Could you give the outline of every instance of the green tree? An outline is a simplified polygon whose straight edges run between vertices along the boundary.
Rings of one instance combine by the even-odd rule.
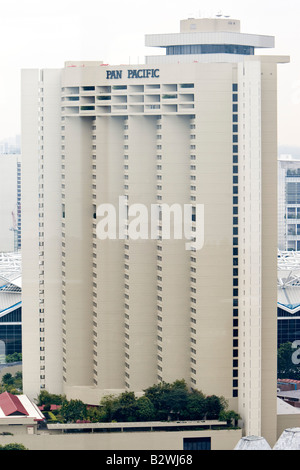
[[[120,395],[116,401],[112,411],[112,419],[121,422],[134,421],[136,420],[137,406],[137,400],[135,396],[134,392],[125,392]]]
[[[12,385],[14,384],[14,380],[12,374],[8,373],[7,373],[3,375],[2,380],[2,384],[5,385]]]
[[[116,405],[117,399],[114,395],[107,395],[102,398],[100,402],[100,409],[101,421],[106,422],[111,422],[112,420],[113,411]]]
[[[65,401],[62,405],[61,409],[60,410],[60,414],[65,422],[75,422],[78,420],[85,420],[87,417],[87,406],[80,400],[71,400],[69,401]]]
[[[21,393],[22,391],[22,374],[21,372],[17,372],[13,377],[12,374],[8,373],[4,374],[1,381],[0,388],[0,393],[2,393],[6,391],[8,392],[16,395]]]
[[[146,396],[153,404],[156,411],[156,420],[167,420],[172,418],[177,419],[184,417],[188,399],[188,389],[184,380],[178,380],[171,384],[164,382],[154,385],[144,390]]]
[[[220,412],[219,419],[221,421],[227,421],[227,424],[230,426],[235,425],[233,426],[237,426],[237,423],[240,418],[241,420],[241,416],[239,414],[232,410],[223,410]]]
[[[14,385],[17,390],[21,392],[22,392],[23,383],[22,382],[22,372],[18,371],[20,372],[16,372],[14,376]]]
[[[206,419],[211,420],[218,419],[221,412],[226,409],[227,405],[227,403],[224,397],[219,397],[215,395],[211,395],[206,397],[205,401],[206,415]]]
[[[187,406],[186,405],[187,411],[187,415],[188,419],[193,420],[200,420],[204,419],[206,412],[206,398],[204,394],[200,391],[196,390],[192,390],[188,397]]]
[[[54,405],[52,404],[58,405],[62,405],[66,400],[66,399],[65,395],[50,394],[47,390],[42,390],[38,396],[38,406],[49,405]]]
[[[178,420],[181,419],[186,419],[187,415],[187,407],[189,392],[188,388],[184,380],[177,380],[172,384],[168,394],[166,394],[164,400],[168,401],[165,404],[165,408],[169,407],[169,418]]]
[[[137,404],[136,410],[137,421],[151,421],[155,419],[155,409],[153,403],[146,396],[142,396],[137,399],[136,406]]]
[[[168,398],[171,386],[172,385],[164,382],[160,382],[162,383],[152,385],[145,390],[144,391],[145,395],[152,403],[154,407],[155,411],[155,419],[164,421],[168,419],[169,413]]]

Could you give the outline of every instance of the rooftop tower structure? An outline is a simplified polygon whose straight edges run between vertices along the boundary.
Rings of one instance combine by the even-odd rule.
[[[199,19],[189,18],[180,22],[180,33],[162,34],[150,34],[146,35],[145,44],[150,47],[158,47],[166,49],[166,55],[146,56],[146,64],[174,63],[200,62],[234,62],[243,61],[245,57],[254,55],[256,49],[269,48],[274,48],[274,36],[247,34],[240,32],[240,21],[228,18],[205,18]]]

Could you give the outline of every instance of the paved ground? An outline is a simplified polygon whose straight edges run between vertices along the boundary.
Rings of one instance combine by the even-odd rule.
[[[17,373],[15,372],[22,372],[22,362],[12,362],[14,363],[0,364],[0,383],[4,374],[9,373],[13,376]]]
[[[0,364],[0,371],[5,368],[19,365],[22,365],[22,362],[14,362],[10,363]]]

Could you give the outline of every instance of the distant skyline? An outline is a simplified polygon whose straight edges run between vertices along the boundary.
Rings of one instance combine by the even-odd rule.
[[[50,2],[37,0],[12,0],[8,2],[0,0],[1,12],[0,38],[2,46],[0,68],[0,141],[20,133],[20,88],[21,68],[62,68],[67,60],[101,60],[105,63],[114,64],[144,64],[144,56],[153,52],[144,46],[144,34],[179,32],[180,20],[189,17],[213,17],[219,12],[240,20],[242,32],[275,36],[275,50],[262,50],[260,53],[286,55],[291,56],[291,64],[278,65],[278,144],[286,146],[300,146],[300,69],[299,30],[300,2],[296,0],[254,0],[250,1],[230,0],[211,0],[208,4],[194,0],[168,2],[164,0],[139,1],[135,0],[105,2],[98,0],[54,0]]]

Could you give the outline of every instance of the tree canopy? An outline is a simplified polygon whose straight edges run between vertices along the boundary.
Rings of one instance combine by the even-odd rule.
[[[207,396],[199,390],[189,389],[184,380],[177,380],[172,383],[163,382],[151,386],[144,390],[142,396],[137,396],[131,391],[126,391],[118,395],[106,395],[101,399],[99,407],[86,405],[81,400],[72,400],[68,401],[64,395],[53,395],[44,390],[40,394],[38,398],[39,405],[61,404],[60,408],[51,412],[47,411],[49,419],[54,419],[60,422],[74,422],[78,421],[97,422],[138,422],[157,421],[206,420],[224,420],[230,423],[238,419],[236,414],[232,410],[227,411],[228,404],[222,396],[211,395]]]
[[[145,389],[142,397],[137,398],[133,392],[125,392],[118,396],[106,396],[101,400],[100,405],[102,420],[106,422],[113,421],[157,421],[180,420],[189,420],[218,419],[221,412],[227,408],[227,403],[224,397],[213,396],[205,396],[201,391],[193,390],[189,390],[187,385],[184,380],[176,380],[174,383],[168,383],[162,382]]]
[[[0,387],[0,393],[2,393],[6,391],[15,395],[22,393],[22,373],[17,371],[14,375],[14,376],[10,373],[5,373],[2,377]]]

